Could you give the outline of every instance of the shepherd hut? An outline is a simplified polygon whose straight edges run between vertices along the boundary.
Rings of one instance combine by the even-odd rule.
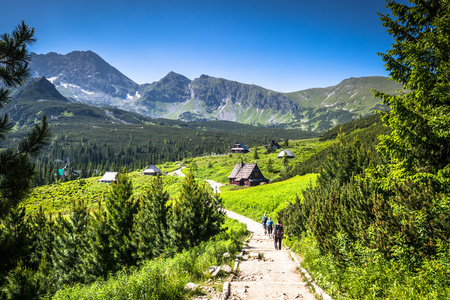
[[[246,186],[255,186],[263,183],[267,183],[270,181],[264,177],[256,163],[245,163],[241,162],[241,163],[236,164],[230,175],[228,176],[231,185]]]

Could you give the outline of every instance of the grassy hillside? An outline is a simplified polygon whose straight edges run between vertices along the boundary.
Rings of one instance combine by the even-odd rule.
[[[332,107],[336,109],[342,109],[360,115],[364,116],[368,114],[372,114],[374,109],[382,109],[383,107],[381,100],[373,97],[372,89],[392,94],[396,94],[396,90],[402,90],[402,86],[398,83],[386,77],[375,76],[371,77],[349,78],[334,86],[323,88],[314,88],[285,94],[291,99],[304,107],[311,108]]]
[[[290,202],[294,201],[297,194],[301,198],[301,191],[310,186],[315,184],[317,174],[309,174],[302,176],[297,176],[284,181],[250,188],[242,188],[235,190],[229,190],[221,193],[224,207],[228,209],[253,219],[254,220],[259,222],[265,212],[274,219],[278,216],[278,212],[286,206]]]

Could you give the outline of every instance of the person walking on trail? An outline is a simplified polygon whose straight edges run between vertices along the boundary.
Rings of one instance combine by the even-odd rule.
[[[267,222],[267,226],[269,238],[273,237],[272,236],[273,228],[273,219],[272,221],[271,217],[269,217]]]
[[[284,229],[282,224],[280,220],[278,219],[273,231],[274,235],[274,245],[276,250],[281,250],[281,245],[284,233]]]
[[[264,231],[265,236],[267,233],[267,221],[268,219],[265,213],[262,219],[262,223]]]

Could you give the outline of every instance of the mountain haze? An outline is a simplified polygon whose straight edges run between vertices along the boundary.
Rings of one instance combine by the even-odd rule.
[[[30,68],[34,76],[43,76],[53,83],[58,91],[72,102],[86,103],[91,105],[115,107],[153,118],[165,118],[186,121],[201,121],[224,120],[246,124],[288,128],[298,128],[314,131],[324,131],[336,125],[370,114],[375,110],[386,109],[379,99],[373,98],[370,89],[374,88],[392,94],[402,86],[383,77],[349,78],[334,87],[309,89],[292,93],[282,93],[266,89],[262,87],[204,75],[192,80],[180,74],[170,72],[158,82],[139,85],[121,73],[92,51],[75,51],[65,55],[51,53],[39,55],[32,53]]]

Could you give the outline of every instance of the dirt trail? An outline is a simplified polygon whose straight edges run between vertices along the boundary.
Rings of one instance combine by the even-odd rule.
[[[239,271],[236,278],[230,284],[230,293],[229,300],[253,299],[257,300],[268,299],[290,300],[293,299],[316,299],[303,281],[297,269],[297,263],[293,261],[288,250],[282,248],[282,250],[275,250],[273,240],[264,234],[261,224],[230,211],[226,211],[228,216],[246,224],[248,229],[253,234],[248,243],[244,248],[244,254],[242,260],[239,265]]]

